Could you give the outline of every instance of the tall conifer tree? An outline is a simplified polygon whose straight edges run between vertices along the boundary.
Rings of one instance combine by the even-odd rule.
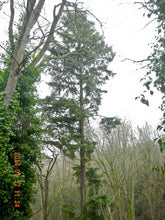
[[[102,35],[98,32],[96,30],[94,22],[89,21],[86,14],[81,12],[68,12],[62,19],[62,27],[58,32],[58,36],[62,43],[52,44],[50,51],[56,57],[63,57],[60,59],[49,60],[48,72],[51,76],[52,81],[48,84],[51,86],[52,90],[51,96],[46,98],[44,108],[50,122],[49,126],[51,135],[51,144],[53,144],[68,155],[75,157],[75,152],[79,152],[80,165],[76,172],[79,174],[80,186],[80,196],[81,200],[80,204],[81,208],[81,214],[85,213],[86,193],[86,164],[90,157],[90,156],[94,149],[94,143],[88,141],[85,135],[85,122],[88,118],[97,114],[101,103],[101,96],[105,91],[101,88],[111,76],[115,74],[108,68],[109,64],[114,59],[114,54],[111,47],[106,44]],[[67,56],[63,55],[65,54],[70,54]]]

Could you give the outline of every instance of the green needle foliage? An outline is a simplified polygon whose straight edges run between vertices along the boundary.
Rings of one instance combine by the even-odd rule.
[[[87,211],[85,206],[86,200],[86,178],[85,176],[86,164],[90,159],[92,152],[94,151],[95,143],[88,140],[85,136],[85,124],[88,118],[97,115],[101,101],[101,95],[107,91],[102,90],[102,87],[110,77],[115,76],[109,68],[109,63],[113,61],[114,55],[112,48],[105,43],[104,38],[100,33],[96,31],[94,22],[90,21],[85,13],[75,10],[75,12],[68,12],[61,18],[62,28],[57,31],[59,41],[51,45],[50,52],[55,57],[59,57],[59,59],[49,59],[47,71],[51,76],[51,81],[49,84],[52,90],[51,95],[44,100],[43,103],[44,114],[48,119],[47,127],[48,135],[48,144],[52,145],[73,159],[76,155],[80,159],[80,163],[77,169],[79,172],[80,192],[81,198],[81,214]]]
[[[43,99],[42,107],[44,117],[47,118],[47,122],[45,126],[45,131],[44,142],[48,145],[49,145],[53,146],[54,150],[60,151],[71,158],[75,158],[75,153],[77,150],[79,146],[78,145],[80,136],[79,133],[79,127],[78,123],[80,115],[82,114],[82,110],[74,100],[70,99],[61,98],[57,99],[52,95],[51,97],[47,97],[44,101]]]
[[[106,117],[102,118],[102,119],[100,123],[100,125],[104,128],[107,133],[111,133],[111,130],[115,128],[121,124],[121,119],[116,117]]]
[[[92,168],[92,167],[88,169],[86,173],[87,178],[89,187],[88,200],[87,205],[88,209],[87,216],[89,219],[94,219],[98,220],[100,219],[104,219],[104,218],[101,211],[103,209],[106,207],[107,200],[107,196],[104,194],[99,194],[99,190],[101,187],[101,175],[97,174],[98,168]]]
[[[52,67],[48,70],[52,77],[52,81],[49,85],[53,88],[53,92],[56,96],[61,95],[64,97],[73,97],[78,103],[80,100],[80,84],[84,85],[83,86],[83,102],[84,108],[87,112],[89,110],[88,114],[92,115],[97,113],[99,106],[101,102],[101,95],[104,91],[100,88],[109,78],[109,77],[114,75],[108,68],[109,63],[114,59],[114,53],[112,52],[112,48],[105,44],[104,39],[96,30],[93,22],[87,21],[86,14],[78,14],[78,11],[76,14],[70,13],[65,16],[62,21],[63,27],[58,33],[62,43],[62,45],[53,45],[50,52],[57,56],[62,55],[69,53],[71,54],[59,60],[55,60],[51,61]]]

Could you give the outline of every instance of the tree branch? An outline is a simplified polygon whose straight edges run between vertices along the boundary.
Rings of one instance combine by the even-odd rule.
[[[147,9],[152,15],[153,11],[147,6],[150,5],[150,3],[148,3],[144,1],[145,2],[134,2],[134,4],[140,4],[141,6],[142,7],[138,9],[144,8]],[[147,5],[147,4],[148,4],[149,5]]]
[[[36,20],[38,17],[44,4],[45,0],[39,0],[37,7],[36,5],[35,13],[37,13],[34,17],[34,13],[33,9],[35,6],[36,0],[28,0],[27,5],[26,12],[22,26],[22,28],[15,47],[14,50],[11,62],[11,68],[7,83],[5,90],[5,94],[3,102],[3,104],[8,104],[13,95],[17,85],[21,69],[20,66],[24,59],[23,58],[25,54],[25,51],[28,40],[29,35],[31,30],[33,26],[36,22]]]
[[[32,26],[28,27],[29,26],[28,24],[32,14],[32,10],[35,4],[35,0],[28,0],[27,5],[27,11],[24,19],[24,23],[23,21],[21,32],[18,39],[14,53],[15,58],[16,57],[18,56],[20,61],[21,62],[23,58],[23,56],[22,49],[25,48],[27,41],[29,32],[30,32],[31,27]],[[21,55],[20,57],[19,51],[20,51]]]
[[[58,154],[55,156],[54,155],[54,159],[53,157],[50,163],[49,161],[49,165],[47,170],[46,179],[48,178],[57,160]],[[51,164],[53,160],[53,164],[51,166]]]
[[[52,55],[48,56],[50,55],[44,57],[37,67],[44,65],[45,62],[49,60],[55,60],[67,57],[67,56],[75,54],[79,54],[78,53],[70,52],[67,53],[59,56],[50,56]]]
[[[12,50],[13,50],[14,43],[13,34],[13,29],[14,15],[15,14],[14,7],[14,0],[10,0],[10,10],[11,14],[9,24],[9,39]]]
[[[12,58],[12,54],[8,51],[7,51],[5,47],[3,47],[0,43],[0,47],[13,59],[17,64],[18,65],[19,65],[18,61],[13,57]]]
[[[40,61],[44,55],[50,43],[51,42],[52,42],[54,34],[54,31],[57,24],[62,14],[66,1],[67,0],[63,0],[60,7],[59,11],[57,15],[55,14],[56,10],[56,8],[60,5],[55,6],[54,9],[53,14],[54,18],[52,23],[48,37],[43,47],[38,54],[34,59],[31,64],[31,65],[36,66],[37,66],[37,65]]]
[[[4,2],[0,2],[0,10],[1,10],[4,4],[9,2],[7,1],[2,1]]]
[[[127,61],[131,61],[135,63],[139,63],[148,62],[149,61],[148,57],[147,59],[139,60],[135,60],[128,58],[126,58],[122,60],[122,62]]]

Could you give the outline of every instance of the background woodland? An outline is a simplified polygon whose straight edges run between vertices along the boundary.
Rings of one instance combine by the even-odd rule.
[[[143,127],[132,128],[131,123],[116,116],[108,117],[99,116],[98,111],[101,104],[102,95],[107,92],[101,88],[116,75],[109,67],[115,56],[112,45],[108,45],[105,41],[102,24],[92,12],[88,11],[83,3],[63,0],[55,5],[51,2],[53,17],[51,23],[45,14],[47,0],[29,0],[23,1],[9,0],[0,2],[0,14],[7,6],[10,12],[8,27],[8,40],[0,44],[1,49],[0,58],[1,67],[0,74],[0,219],[4,220],[29,219],[34,220],[38,219],[49,220],[59,219],[63,220],[84,219],[95,220],[99,219],[114,220],[144,220],[163,220],[165,216],[165,157],[164,153],[165,145],[165,40],[165,0],[149,0],[136,3],[144,11],[144,15],[157,21],[156,36],[156,41],[153,45],[153,53],[148,55],[147,59],[139,62],[146,65],[146,74],[141,80],[147,92],[154,96],[153,87],[162,93],[162,102],[160,106],[162,113],[162,120],[155,131],[147,124]],[[41,74],[52,79],[48,82],[50,94],[43,99],[39,97],[37,86],[41,81]],[[138,98],[143,104],[150,105],[143,92]],[[100,121],[97,126],[91,126],[94,120]],[[20,157],[13,157],[19,153]]]

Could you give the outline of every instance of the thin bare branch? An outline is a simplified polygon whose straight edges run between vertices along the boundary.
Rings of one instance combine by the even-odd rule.
[[[59,5],[55,6],[54,9],[53,13],[54,17],[50,30],[49,35],[43,47],[40,51],[38,55],[35,58],[32,63],[33,66],[36,66],[40,61],[44,55],[50,43],[51,42],[53,41],[54,33],[55,28],[62,14],[64,6],[65,6],[66,0],[63,0],[61,4],[60,3],[60,8],[57,15],[55,14],[56,12],[56,10]]]
[[[143,30],[144,29],[149,25],[157,19],[155,18],[153,19],[145,25],[142,29]]]
[[[3,5],[9,2],[7,1],[2,1],[4,2],[0,2],[0,10],[2,10]]]
[[[63,55],[57,56],[50,56],[52,55],[48,56],[45,56],[42,60],[39,65],[40,66],[44,65],[45,62],[49,60],[55,60],[59,59],[64,58],[72,54],[73,56],[73,54],[77,54],[79,53],[69,52]]]
[[[20,65],[23,64],[26,59],[34,52],[41,46],[42,46],[43,42],[39,42],[41,43],[31,51],[25,56],[23,60],[20,64]]]
[[[53,160],[53,164],[52,165],[48,167],[47,172],[46,178],[48,178],[57,160],[58,154],[51,160]]]
[[[152,15],[153,11],[148,7],[149,3],[145,2],[134,2],[134,4],[138,4],[142,6],[138,9],[146,8],[144,9],[147,9]],[[147,6],[147,4],[148,4],[148,5]]]
[[[18,65],[19,65],[18,61],[14,58],[16,57],[13,57],[11,53],[7,50],[5,49],[7,48],[3,47],[0,43],[0,47],[13,59],[17,64]]]
[[[148,57],[147,59],[139,60],[135,60],[128,58],[126,58],[122,60],[122,62],[127,61],[131,61],[135,63],[139,63],[148,62],[149,61]]]
[[[21,70],[21,63],[23,62],[25,53],[25,49],[27,44],[29,35],[32,28],[36,22],[37,17],[38,18],[44,4],[45,0],[39,0],[39,1],[35,9],[35,17],[34,14],[33,9],[35,6],[36,0],[28,0],[27,5],[27,9],[22,26],[22,27],[18,40],[14,49],[14,51],[11,64],[11,70],[8,79],[7,84],[5,90],[5,94],[3,102],[3,104],[7,104],[9,103],[11,98],[13,95],[16,88],[19,77]],[[14,61],[16,60],[17,62]]]
[[[27,7],[27,12],[23,22],[21,32],[19,37],[17,43],[14,53],[14,56],[18,56],[19,54],[20,60],[21,62],[23,58],[23,54],[22,52],[20,57],[19,52],[20,51],[22,51],[22,48],[25,48],[27,42],[28,36],[27,36],[29,33],[32,27],[32,26],[27,25],[31,22],[28,22],[31,20],[32,10],[33,9],[35,4],[35,0],[30,0],[30,1],[28,0]]]

